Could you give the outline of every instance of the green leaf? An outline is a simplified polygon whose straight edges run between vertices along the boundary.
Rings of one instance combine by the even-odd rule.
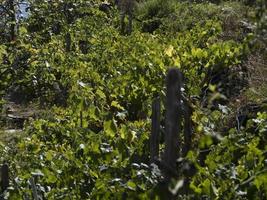
[[[91,105],[90,106],[88,110],[89,114],[89,116],[90,118],[97,121],[99,120],[97,109],[95,106]]]
[[[170,57],[172,57],[174,49],[175,48],[171,45],[166,49],[165,50],[165,54],[169,56]]]
[[[46,152],[45,155],[46,159],[49,161],[51,161],[52,160],[54,155],[55,155],[55,151],[54,153],[52,150],[50,150]]]
[[[43,170],[45,177],[44,177],[47,183],[55,183],[57,180],[57,178],[53,172],[49,169],[48,168],[44,168]]]
[[[128,181],[127,184],[128,188],[135,191],[136,189],[136,184],[132,181]]]
[[[211,135],[210,137],[210,135],[206,135],[202,137],[201,138],[199,142],[199,147],[202,149],[207,148],[214,143],[213,142]]]
[[[116,124],[114,120],[108,120],[110,121],[105,121],[104,124],[104,131],[106,134],[108,136],[112,138],[115,136],[117,129]]]
[[[104,99],[106,96],[102,90],[98,89],[97,88],[96,93],[100,98]]]
[[[124,107],[123,107],[116,101],[112,101],[111,103],[111,107],[112,106],[120,110],[125,110]]]
[[[123,139],[125,139],[126,138],[127,128],[125,125],[122,125],[119,132],[120,133],[120,137]]]
[[[203,190],[205,194],[210,195],[211,190],[210,192],[211,187],[211,183],[209,179],[208,179],[204,180],[204,182],[202,184]]]
[[[257,176],[256,177],[254,180],[254,184],[257,188],[259,191],[261,187],[266,189],[265,190],[267,193],[267,172],[264,173]]]

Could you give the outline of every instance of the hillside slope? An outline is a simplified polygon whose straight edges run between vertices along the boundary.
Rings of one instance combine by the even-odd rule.
[[[132,32],[122,32],[121,11],[113,1],[68,1],[30,1],[29,16],[18,23],[16,33],[8,31],[1,35],[0,54],[0,98],[1,115],[0,120],[0,165],[6,163],[9,167],[9,188],[0,188],[0,197],[4,199],[29,199],[38,197],[44,199],[164,199],[161,193],[164,173],[159,164],[150,164],[149,141],[151,126],[152,103],[156,96],[160,99],[162,106],[160,149],[160,155],[164,153],[165,124],[164,120],[166,96],[165,78],[167,70],[171,67],[178,68],[183,74],[183,93],[192,110],[192,147],[175,171],[179,174],[168,183],[167,192],[175,199],[267,199],[267,102],[267,98],[266,9],[266,3],[262,1],[245,1],[195,2],[168,0],[150,0],[138,1],[133,9]],[[0,25],[8,30],[13,30],[14,20],[9,12]],[[125,21],[126,26],[131,20],[127,15]],[[3,6],[10,6],[9,1],[4,1]]]

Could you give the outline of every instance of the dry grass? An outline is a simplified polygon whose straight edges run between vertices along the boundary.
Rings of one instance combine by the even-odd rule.
[[[16,143],[17,145],[18,140],[20,140],[23,136],[23,131],[19,129],[10,129],[6,130],[0,130],[0,142],[7,145],[8,143],[10,147],[11,146],[15,147]]]
[[[263,101],[267,100],[267,60],[262,53],[260,54],[251,54],[248,59],[248,60],[245,65],[248,71],[248,87],[240,93],[241,94],[236,97],[232,97],[234,98],[230,100],[230,104],[229,106],[234,110],[238,110],[242,107],[251,103],[261,104]]]
[[[253,100],[259,102],[265,99],[267,99],[267,60],[264,56],[264,54],[260,54],[262,55],[254,55],[249,57],[247,66],[249,73],[249,86],[250,86],[246,93],[247,93],[248,98],[253,98],[250,100]]]

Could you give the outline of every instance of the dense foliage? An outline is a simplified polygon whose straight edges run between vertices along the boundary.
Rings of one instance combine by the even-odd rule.
[[[266,56],[266,47],[262,41],[266,41],[266,6],[262,0],[250,6],[251,1],[241,2],[225,2],[214,4],[207,2],[190,3],[171,0],[167,1],[156,0],[140,1],[135,8],[134,31],[129,35],[121,35],[120,30],[120,13],[112,1],[105,9],[101,9],[102,1],[69,0],[65,1],[48,1],[30,0],[29,5],[29,16],[19,22],[16,39],[10,41],[5,35],[1,35],[0,54],[0,90],[2,117],[4,122],[5,106],[10,99],[20,104],[36,103],[39,109],[34,116],[25,121],[23,130],[24,134],[16,140],[0,141],[0,164],[5,162],[9,164],[11,172],[11,184],[8,190],[3,193],[5,199],[26,199],[32,196],[30,180],[33,176],[36,183],[38,195],[44,199],[150,199],[163,175],[156,165],[149,166],[149,137],[151,129],[151,105],[154,97],[159,96],[164,105],[165,93],[165,73],[169,66],[175,66],[183,72],[185,81],[184,92],[194,109],[192,119],[194,126],[193,146],[187,157],[195,166],[197,173],[191,178],[189,195],[182,195],[175,187],[184,177],[174,180],[174,190],[170,185],[170,190],[180,199],[267,199],[267,172],[266,103],[261,104],[256,112],[245,113],[246,120],[241,120],[235,102],[246,88],[247,69],[243,71],[252,53],[256,49],[258,54]],[[7,17],[4,23],[6,28],[12,28],[13,21]],[[201,159],[202,151],[208,152],[207,156]],[[162,152],[165,144],[161,144]]]

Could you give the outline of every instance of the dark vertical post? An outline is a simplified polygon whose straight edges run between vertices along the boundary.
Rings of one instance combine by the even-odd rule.
[[[120,15],[121,31],[122,34],[131,34],[132,30],[133,13],[135,4],[135,0],[116,0],[115,3],[120,11]],[[125,19],[127,16],[128,18],[128,23],[126,28]]]
[[[132,26],[133,16],[133,5],[129,5],[130,7],[128,13],[128,23],[127,30],[127,34],[131,34],[132,32],[132,28],[133,24]]]
[[[152,127],[150,139],[150,163],[154,163],[155,161],[156,158],[157,160],[159,153],[159,144],[160,126],[160,98],[157,98],[153,100],[152,107]]]
[[[34,179],[32,176],[29,181],[30,181],[31,186],[33,195],[33,199],[36,200],[38,200],[38,195],[37,190]]]
[[[167,91],[166,94],[166,107],[165,136],[165,144],[164,161],[163,159],[164,164],[168,166],[171,170],[175,171],[176,167],[176,161],[180,155],[179,150],[180,143],[179,140],[179,134],[181,130],[181,121],[182,117],[181,104],[181,94],[182,76],[181,72],[176,68],[171,68],[168,72],[166,82]],[[167,181],[172,177],[168,171],[165,171],[165,178]]]
[[[71,9],[73,9],[73,5],[72,3],[64,2],[63,5],[63,9],[67,24],[69,25],[73,22],[74,18],[73,14],[71,13]],[[71,30],[66,30],[68,31],[65,35],[65,48],[66,52],[70,52],[71,51],[71,47],[72,41],[71,34],[68,32]]]
[[[71,50],[71,36],[69,32],[67,34],[66,32],[65,39],[65,48],[66,52],[70,52]]]
[[[83,111],[81,109],[80,114],[80,127],[83,128]]]
[[[10,41],[14,41],[16,38],[16,13],[15,4],[14,0],[9,0],[9,5],[11,16],[10,15],[11,19],[10,32]]]
[[[1,168],[1,187],[2,191],[5,191],[9,186],[9,168],[7,164],[3,164]]]
[[[120,29],[122,35],[123,34],[125,33],[125,15],[126,15],[124,11],[121,11],[120,16],[120,28],[121,30]]]

